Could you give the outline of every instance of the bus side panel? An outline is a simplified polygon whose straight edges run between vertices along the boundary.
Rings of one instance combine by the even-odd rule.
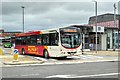
[[[38,46],[38,55],[43,56],[44,46]]]
[[[22,53],[22,49],[24,49],[26,54],[27,52],[28,54],[27,46],[16,45],[15,48],[16,50],[17,48],[20,55]]]

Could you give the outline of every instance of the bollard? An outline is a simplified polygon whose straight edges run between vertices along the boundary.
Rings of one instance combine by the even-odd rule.
[[[18,50],[16,49],[14,49],[13,54],[14,52],[13,57],[13,62],[18,62]]]
[[[0,50],[0,55],[3,55],[3,51],[1,47]]]

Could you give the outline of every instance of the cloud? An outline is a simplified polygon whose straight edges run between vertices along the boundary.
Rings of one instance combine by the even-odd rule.
[[[2,2],[92,2],[92,0],[2,0]],[[118,2],[120,0],[95,0],[98,2]]]
[[[22,10],[21,6],[25,6],[25,31],[33,30],[37,30],[51,28],[57,27],[70,24],[87,24],[88,22],[89,17],[94,16],[95,11],[94,8],[95,6],[93,2],[3,2],[2,5],[2,15],[3,27],[5,30],[6,31],[22,31]],[[98,14],[111,13],[113,12],[113,2],[104,2],[106,3],[100,2],[102,3],[98,3]]]

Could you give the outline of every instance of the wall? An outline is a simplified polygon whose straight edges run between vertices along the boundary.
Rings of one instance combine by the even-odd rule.
[[[102,34],[101,39],[101,50],[106,50],[107,48],[107,44],[106,43],[107,39],[105,38],[107,38],[107,34]]]

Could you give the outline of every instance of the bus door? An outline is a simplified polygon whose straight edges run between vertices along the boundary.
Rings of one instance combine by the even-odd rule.
[[[58,33],[50,33],[49,37],[50,39],[49,38],[50,41],[49,52],[54,55],[57,55],[55,54],[59,53],[59,48],[58,44],[59,38]]]

